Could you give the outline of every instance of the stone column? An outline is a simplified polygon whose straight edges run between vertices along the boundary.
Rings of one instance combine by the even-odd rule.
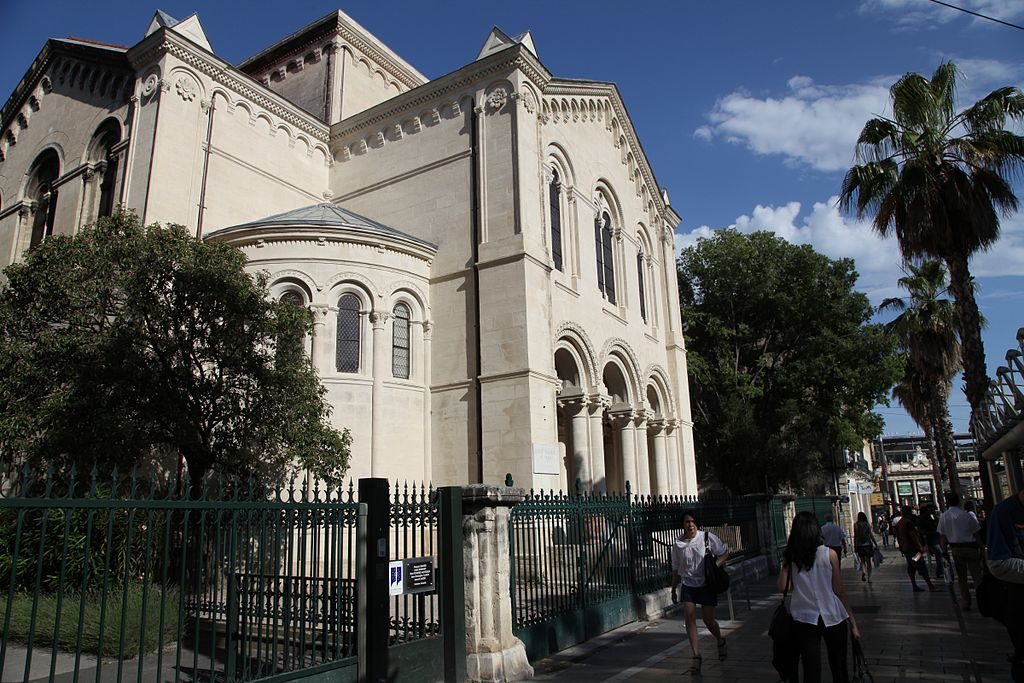
[[[664,435],[667,459],[667,464],[672,492],[677,495],[683,493],[683,483],[685,480],[683,477],[680,452],[676,433],[677,421],[673,419],[666,419],[664,422]]]
[[[591,474],[594,492],[607,493],[607,475],[605,465],[603,422],[604,412],[611,404],[611,398],[605,394],[597,393],[588,397],[588,414],[590,438],[590,452]]]
[[[525,500],[524,489],[479,484],[463,487],[463,549],[465,582],[466,666],[467,680],[488,682],[515,681],[531,678],[533,674],[523,643],[513,635],[510,583],[509,517],[511,507]]]
[[[310,361],[314,369],[320,377],[332,371],[330,352],[334,347],[327,335],[327,320],[329,312],[329,307],[325,305],[311,305],[310,309],[313,319],[313,328],[310,353]]]
[[[647,428],[647,434],[653,441],[654,446],[653,450],[654,474],[652,485],[652,492],[657,495],[667,495],[677,492],[678,488],[674,486],[669,473],[669,468],[666,450],[665,419],[653,419],[648,421]]]
[[[635,448],[634,410],[629,407],[624,410],[609,412],[610,421],[620,445],[620,449],[622,456],[622,461],[624,485],[628,483],[634,493],[638,490],[638,477]]]
[[[431,356],[432,322],[425,320],[422,324],[422,362],[423,406],[424,419],[423,428],[424,478],[428,482],[433,480],[432,463],[432,409],[430,383],[431,385]]]
[[[571,433],[572,445],[570,460],[572,466],[567,484],[567,492],[575,492],[575,480],[580,480],[583,491],[591,491],[593,487],[592,471],[590,462],[589,435],[589,419],[586,409],[589,399],[581,393],[576,393],[558,397],[558,406],[571,421]]]
[[[371,437],[371,477],[387,477],[382,468],[386,457],[383,451],[383,435],[385,427],[383,416],[383,383],[388,364],[387,341],[385,331],[387,322],[390,317],[389,313],[373,311],[369,315],[373,330],[372,359]]]
[[[650,467],[650,456],[648,447],[647,428],[647,421],[653,417],[654,413],[644,408],[638,408],[635,412],[634,420],[635,430],[637,474],[637,483],[634,490],[637,494],[648,495],[652,493],[652,485]]]

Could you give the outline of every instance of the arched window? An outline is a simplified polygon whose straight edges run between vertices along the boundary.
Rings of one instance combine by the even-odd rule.
[[[117,178],[118,174],[118,158],[111,149],[120,141],[120,129],[116,121],[109,119],[96,131],[93,139],[91,156],[93,162],[98,164],[102,174],[100,178],[99,193],[96,218],[112,215],[115,203]]]
[[[644,323],[648,322],[645,286],[645,257],[642,247],[639,247],[637,255],[637,275],[639,303],[641,317]]]
[[[611,220],[607,211],[603,211],[595,220],[595,246],[599,289],[611,304],[616,302],[614,264],[612,242]]]
[[[554,170],[552,180],[549,186],[549,196],[551,231],[551,251],[555,269],[561,271],[563,267],[562,240],[560,201],[560,184],[557,170]]]
[[[410,309],[405,303],[398,303],[393,310],[393,376],[397,378],[408,379],[410,375]]]
[[[298,291],[290,290],[283,293],[280,298],[280,303],[286,303],[301,307],[304,306],[304,298]]]
[[[359,371],[361,329],[360,300],[353,294],[345,294],[339,299],[338,308],[336,343],[336,367],[338,372],[355,373]]]
[[[26,198],[34,202],[34,210],[31,237],[29,247],[33,248],[53,233],[56,211],[58,192],[52,185],[60,175],[60,160],[53,148],[43,152],[34,162],[31,173],[31,180],[26,191]]]

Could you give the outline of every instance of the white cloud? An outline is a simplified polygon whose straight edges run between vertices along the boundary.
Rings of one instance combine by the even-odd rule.
[[[901,295],[896,283],[902,275],[899,249],[894,237],[880,238],[869,222],[840,214],[834,196],[823,202],[815,202],[809,212],[802,212],[802,203],[793,201],[780,206],[755,206],[749,215],[741,215],[728,227],[746,233],[762,230],[770,231],[794,244],[809,244],[817,251],[834,259],[849,258],[854,259],[859,276],[858,288],[868,294],[875,305],[887,297]],[[1003,222],[1002,237],[995,248],[974,258],[971,272],[978,277],[993,277],[1009,275],[1024,275],[1024,216],[1018,215]],[[699,238],[711,236],[716,229],[705,225],[687,233],[676,233],[675,238],[677,252],[696,243]]]
[[[694,137],[710,142],[717,137],[733,144],[742,144],[758,155],[781,155],[786,163],[826,172],[844,172],[852,163],[856,139],[868,118],[888,113],[889,87],[899,75],[879,76],[859,84],[823,85],[802,74],[788,79],[786,93],[759,97],[739,89],[719,99],[707,117],[709,122],[694,131]],[[1024,64],[985,59],[957,58],[956,62],[965,76],[961,101],[967,104],[997,86],[1019,83],[1024,76]]]
[[[894,18],[898,28],[918,28],[948,24],[954,21],[969,21],[976,25],[998,27],[995,23],[933,3],[927,3],[920,0],[863,0],[860,8],[862,13],[869,14],[885,13],[886,18]],[[953,4],[965,9],[997,19],[1007,21],[1024,15],[1024,5],[1018,0],[959,0]]]

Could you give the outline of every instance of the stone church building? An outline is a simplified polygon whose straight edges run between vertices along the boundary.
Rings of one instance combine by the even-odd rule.
[[[543,65],[529,33],[513,38],[494,28],[475,60],[431,81],[340,10],[323,17],[235,66],[217,56],[196,14],[180,22],[158,11],[140,42],[127,48],[78,38],[48,40],[3,108],[0,144],[0,266],[14,262],[49,235],[74,232],[123,204],[147,222],[181,223],[204,239],[234,244],[247,255],[251,270],[269,273],[272,295],[311,308],[315,323],[308,350],[328,392],[335,424],[353,433],[351,475],[446,484],[502,481],[509,472],[520,487],[568,489],[578,477],[586,490],[622,491],[627,480],[636,493],[697,494],[686,364],[674,267],[673,231],[680,219],[657,184],[615,84],[556,77]]]

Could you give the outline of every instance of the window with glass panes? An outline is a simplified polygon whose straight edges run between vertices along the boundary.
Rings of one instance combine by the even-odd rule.
[[[393,376],[397,378],[408,379],[410,375],[410,309],[405,303],[399,303],[394,307],[392,323],[393,329]]]
[[[551,230],[551,251],[555,269],[561,271],[563,267],[562,240],[561,220],[560,211],[560,191],[559,176],[555,169],[549,188],[549,195]]]
[[[352,294],[346,294],[339,299],[338,306],[336,341],[336,367],[338,372],[355,373],[359,371],[361,321],[359,298]]]

